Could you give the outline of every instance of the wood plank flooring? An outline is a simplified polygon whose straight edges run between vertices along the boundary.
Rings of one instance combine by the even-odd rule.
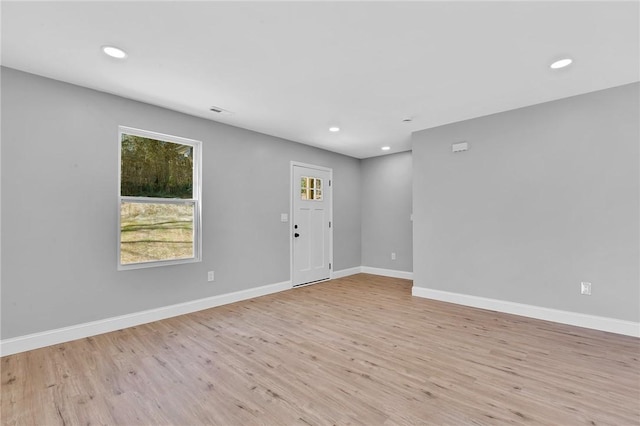
[[[640,425],[640,339],[411,297],[411,281],[362,274],[59,345],[1,358],[1,412],[3,425],[461,425],[541,424],[548,425]]]

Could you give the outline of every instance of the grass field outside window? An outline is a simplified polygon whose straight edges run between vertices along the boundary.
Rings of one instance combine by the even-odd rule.
[[[126,264],[173,259],[188,259],[194,257],[194,246],[193,223],[194,209],[192,204],[178,204],[134,203],[122,202],[121,207],[121,263]]]

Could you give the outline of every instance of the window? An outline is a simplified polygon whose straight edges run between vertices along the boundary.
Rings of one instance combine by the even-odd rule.
[[[200,181],[201,142],[121,126],[119,130],[120,148],[119,198],[118,269],[128,269],[200,261],[201,244],[200,207],[201,192]]]
[[[301,177],[301,185],[300,189],[301,193],[301,200],[315,200],[322,201],[322,179],[318,178],[310,177]]]

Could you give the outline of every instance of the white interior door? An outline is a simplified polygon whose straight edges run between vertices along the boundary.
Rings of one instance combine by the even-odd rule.
[[[294,286],[301,285],[330,278],[331,262],[331,200],[332,202],[331,169],[317,168],[292,164],[292,187],[293,191],[292,214],[292,281]]]

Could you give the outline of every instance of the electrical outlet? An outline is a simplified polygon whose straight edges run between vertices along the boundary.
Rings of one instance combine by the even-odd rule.
[[[208,271],[208,280],[209,282],[214,281],[214,271]]]
[[[391,260],[396,260],[396,254],[397,253],[393,252],[391,254]]]
[[[588,282],[581,282],[581,294],[584,295],[591,295],[591,291],[592,283]]]

